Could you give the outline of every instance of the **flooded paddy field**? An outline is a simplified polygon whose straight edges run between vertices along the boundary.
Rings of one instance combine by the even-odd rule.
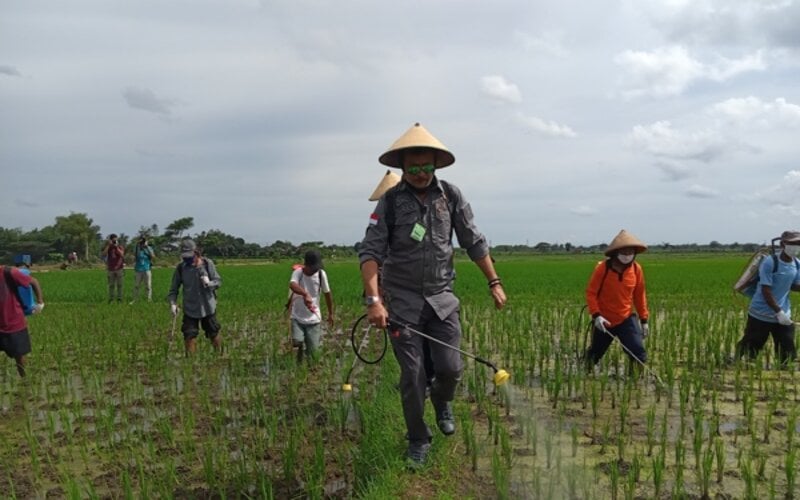
[[[360,279],[355,261],[328,265],[337,311],[337,325],[324,335],[324,354],[318,365],[297,365],[288,343],[288,321],[284,312],[290,264],[219,265],[224,281],[218,297],[225,353],[216,356],[203,338],[194,357],[185,359],[179,330],[174,335],[167,302],[106,304],[103,270],[40,272],[47,306],[43,315],[29,319],[32,342],[28,378],[19,379],[10,359],[0,367],[0,490],[15,498],[107,498],[123,496],[185,498],[381,498],[386,497],[549,498],[798,498],[800,383],[797,363],[779,371],[770,340],[759,358],[749,362],[731,359],[743,329],[747,304],[730,290],[746,256],[671,256],[643,254],[639,259],[645,272],[652,319],[646,370],[631,371],[630,361],[615,342],[596,369],[588,371],[579,360],[588,340],[582,293],[598,256],[499,258],[497,265],[510,299],[506,311],[494,311],[482,277],[470,262],[459,262],[455,288],[462,300],[463,348],[512,373],[508,384],[494,388],[491,369],[467,359],[456,403],[458,432],[450,438],[435,436],[430,466],[415,474],[403,468],[404,428],[397,390],[398,370],[390,349],[382,363],[368,367],[356,362],[349,394],[340,390],[353,361],[349,327],[362,313]],[[165,297],[171,269],[154,272],[154,297]]]

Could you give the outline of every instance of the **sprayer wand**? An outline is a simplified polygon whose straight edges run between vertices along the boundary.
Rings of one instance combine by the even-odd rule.
[[[493,363],[471,353],[465,351],[417,330],[408,325],[393,319],[389,319],[389,326],[405,329],[422,337],[430,341],[435,342],[450,349],[454,350],[465,356],[469,357],[480,363],[490,367],[494,372],[494,383],[499,386],[504,384],[510,379],[510,374],[506,371],[502,369],[498,369]]]

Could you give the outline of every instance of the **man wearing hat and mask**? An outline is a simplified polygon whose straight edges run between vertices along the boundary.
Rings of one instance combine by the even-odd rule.
[[[183,239],[180,249],[182,261],[177,265],[173,274],[170,290],[167,296],[173,317],[178,314],[177,298],[179,290],[183,286],[183,316],[181,328],[185,344],[185,351],[187,356],[196,351],[196,340],[201,326],[216,351],[221,353],[221,336],[219,332],[221,328],[216,316],[216,289],[220,287],[222,280],[212,260],[202,256],[194,241],[190,239]]]
[[[791,307],[789,297],[790,291],[800,291],[800,261],[796,258],[800,250],[800,231],[783,231],[780,240],[781,254],[772,258],[764,258],[759,266],[758,283],[749,307],[747,322],[742,339],[737,343],[736,350],[737,358],[746,355],[751,358],[755,357],[767,341],[768,337],[772,335],[777,357],[783,367],[787,367],[790,361],[796,359],[796,349],[794,340],[795,328],[791,316]]]
[[[454,347],[459,347],[461,336],[458,300],[451,287],[454,273],[452,235],[456,235],[459,245],[478,266],[487,279],[488,289],[498,310],[504,306],[506,298],[501,282],[495,271],[486,239],[475,226],[471,208],[457,187],[437,178],[436,171],[455,163],[454,154],[417,122],[378,159],[382,164],[402,170],[402,181],[383,195],[372,213],[359,253],[369,323],[381,328],[389,327],[395,355],[401,369],[400,391],[409,444],[406,454],[410,468],[424,466],[431,444],[432,434],[424,420],[426,379],[423,364],[423,338],[409,330],[421,331]],[[430,348],[436,376],[430,393],[438,428],[446,436],[456,432],[452,403],[464,364],[457,352],[432,342]],[[382,267],[382,297],[379,293],[378,271]]]
[[[647,246],[629,232],[622,229],[605,250],[607,259],[598,263],[593,271],[586,289],[586,302],[593,321],[592,342],[586,354],[587,369],[593,367],[604,355],[615,337],[619,340],[628,356],[636,363],[645,364],[647,357],[643,341],[649,334],[648,320],[649,316],[645,287],[645,280],[641,266],[635,260],[636,254],[647,251]],[[638,314],[638,320],[633,312],[634,308]]]
[[[302,362],[304,347],[308,354],[310,360],[315,359],[319,348],[322,331],[321,327],[322,315],[320,308],[320,296],[324,293],[327,307],[327,323],[331,329],[334,323],[334,317],[333,300],[327,276],[323,268],[321,255],[318,251],[308,250],[304,257],[304,266],[294,270],[290,278],[289,287],[293,294],[291,298],[291,329],[293,346],[297,348],[297,361]]]
[[[378,201],[383,195],[387,191],[396,185],[401,181],[401,177],[388,169],[376,188],[368,199],[370,201]],[[423,367],[425,372],[426,382],[426,395],[429,395],[434,375],[434,371],[432,359],[430,353],[430,343],[427,339],[423,339]],[[379,271],[379,289],[380,287],[380,269]]]

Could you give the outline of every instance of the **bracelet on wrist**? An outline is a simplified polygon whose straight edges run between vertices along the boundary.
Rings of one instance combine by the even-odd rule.
[[[492,288],[498,285],[502,285],[502,282],[500,278],[496,278],[491,280],[488,282],[488,287],[491,288]]]

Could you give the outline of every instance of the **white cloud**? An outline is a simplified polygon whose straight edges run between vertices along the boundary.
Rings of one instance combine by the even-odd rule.
[[[709,65],[705,69],[705,75],[709,79],[718,82],[723,82],[744,73],[752,71],[764,71],[767,67],[762,55],[762,51],[758,50],[755,54],[745,55],[740,59],[730,59],[722,57],[716,63]]]
[[[522,46],[526,51],[538,54],[542,54],[560,58],[568,56],[569,52],[563,45],[561,33],[551,31],[547,31],[538,36],[533,36],[521,31],[514,31],[514,37]]]
[[[765,102],[755,96],[749,96],[745,98],[732,98],[716,104],[711,107],[711,112],[735,125],[752,127],[757,126],[761,128],[784,127],[800,127],[800,106],[788,102],[783,98],[778,98],[771,102]]]
[[[552,137],[573,138],[578,135],[568,126],[559,124],[552,121],[547,121],[537,117],[531,116],[527,116],[521,113],[516,113],[516,120],[528,131],[538,134]]]
[[[622,84],[625,89],[622,93],[625,98],[648,96],[659,98],[668,97],[682,94],[693,83],[700,80],[711,80],[717,82],[723,82],[745,72],[754,71],[763,71],[766,67],[760,51],[750,55],[746,55],[740,59],[719,58],[715,63],[705,64],[691,56],[688,50],[682,46],[659,47],[652,52],[627,50],[617,55],[613,60],[626,72]]]
[[[587,205],[581,205],[570,208],[570,213],[581,216],[585,216],[587,217],[592,216],[598,213],[598,210],[594,208]]]
[[[692,184],[686,191],[686,196],[693,198],[714,198],[718,196],[719,192],[715,189],[703,186],[696,184]]]
[[[153,91],[149,89],[137,88],[129,87],[123,92],[123,96],[128,105],[132,108],[150,112],[161,115],[168,116],[171,114],[171,107],[175,105],[176,101],[157,97]]]
[[[520,91],[516,84],[507,81],[503,76],[497,75],[489,75],[481,78],[481,87],[484,93],[493,99],[514,104],[522,102],[522,97]]]
[[[756,192],[753,198],[756,201],[762,202],[775,207],[792,210],[795,215],[800,215],[800,171],[796,170],[791,170],[785,174],[780,183]]]
[[[722,155],[726,148],[730,146],[715,129],[704,129],[691,132],[684,132],[673,129],[670,121],[660,121],[649,125],[636,125],[629,136],[629,143],[635,148],[642,149],[655,156],[676,159],[688,159],[709,162]]]

